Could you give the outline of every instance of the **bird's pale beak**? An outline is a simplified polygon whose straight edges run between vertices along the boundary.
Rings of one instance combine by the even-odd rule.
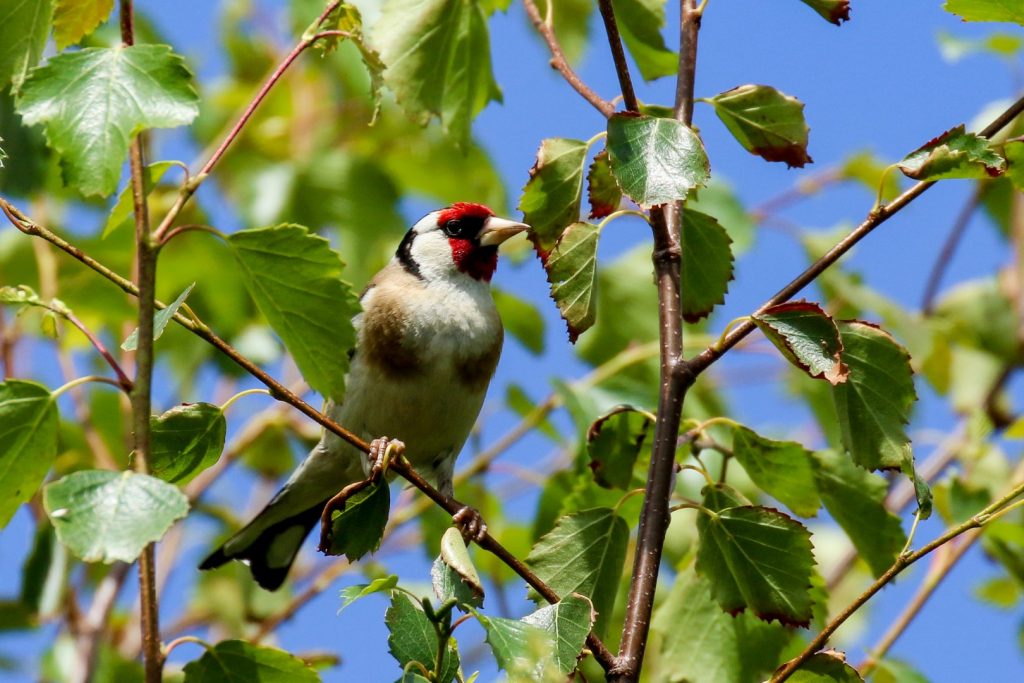
[[[531,227],[523,223],[492,216],[487,219],[479,236],[479,243],[483,246],[497,246],[513,236],[527,230]]]

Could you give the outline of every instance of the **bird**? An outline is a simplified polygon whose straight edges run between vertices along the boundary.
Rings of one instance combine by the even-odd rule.
[[[341,403],[327,402],[325,411],[336,422],[368,441],[386,435],[405,443],[404,456],[416,470],[447,496],[453,496],[453,466],[478,416],[501,352],[504,332],[489,285],[498,263],[498,246],[511,237],[529,229],[527,224],[496,216],[490,208],[478,203],[459,202],[427,214],[408,230],[389,263],[372,278],[360,298],[361,311],[352,319],[358,333],[346,381],[347,391]],[[217,568],[231,560],[246,561],[256,582],[268,591],[280,588],[306,536],[320,519],[325,503],[345,486],[368,477],[369,460],[361,451],[325,429],[318,443],[261,512],[201,562],[200,570]]]

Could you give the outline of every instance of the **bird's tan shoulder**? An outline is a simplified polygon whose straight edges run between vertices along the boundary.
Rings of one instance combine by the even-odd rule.
[[[421,350],[418,350],[412,337],[407,301],[422,295],[422,283],[398,264],[393,262],[379,272],[370,282],[363,294],[362,304],[360,352],[366,362],[391,375],[408,375],[420,372],[424,364]]]

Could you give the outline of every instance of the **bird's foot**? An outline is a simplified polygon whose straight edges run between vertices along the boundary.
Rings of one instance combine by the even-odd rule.
[[[393,459],[404,451],[404,443],[396,439],[390,439],[386,436],[375,439],[371,442],[368,457],[371,463],[370,470],[368,478],[372,481],[378,481],[386,472]]]
[[[469,506],[464,506],[452,516],[453,523],[458,527],[463,537],[466,542],[475,541],[478,543],[486,537],[487,533],[487,527],[480,513],[476,509]]]

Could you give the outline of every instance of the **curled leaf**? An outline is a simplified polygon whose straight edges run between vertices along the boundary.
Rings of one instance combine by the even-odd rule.
[[[784,162],[790,167],[801,167],[813,161],[807,152],[809,130],[803,115],[804,104],[795,98],[787,95],[770,86],[760,85],[742,85],[706,100],[713,105],[718,116],[736,139],[744,148],[768,161]]]
[[[832,318],[816,303],[800,300],[775,306],[751,317],[759,328],[789,361],[813,378],[827,380],[832,386],[846,381],[850,369],[841,359],[843,347],[838,328]]]
[[[981,179],[1001,176],[1006,171],[1006,162],[990,145],[990,141],[973,133],[965,133],[965,125],[962,124],[933,139],[907,156],[896,165],[907,176],[916,180],[929,181],[944,179]]]

